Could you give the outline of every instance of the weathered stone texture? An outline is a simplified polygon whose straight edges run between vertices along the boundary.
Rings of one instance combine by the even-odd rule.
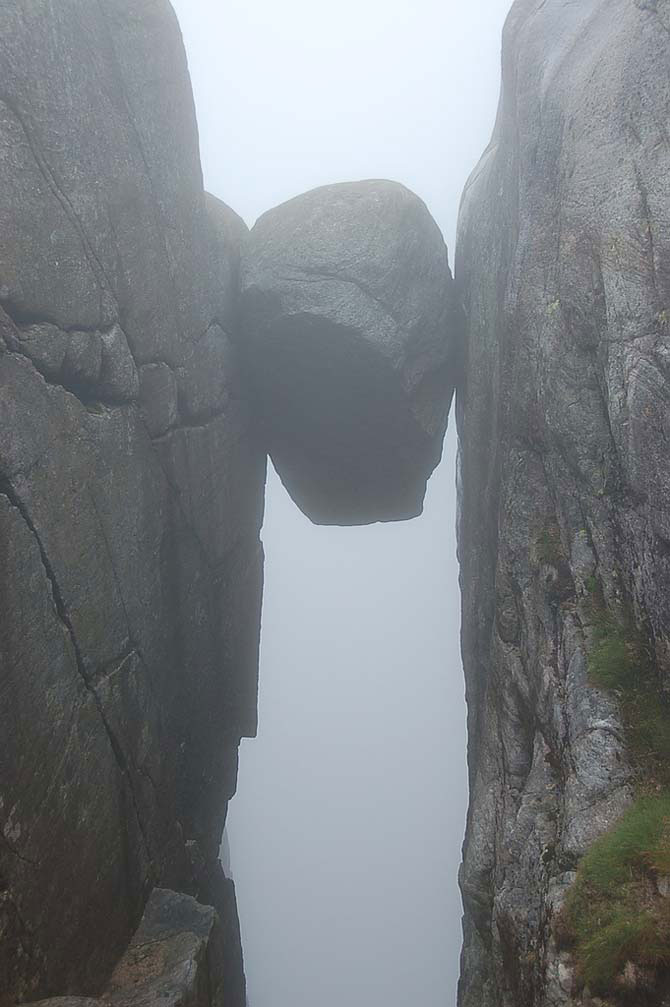
[[[395,182],[373,180],[322,187],[297,197],[266,213],[258,220],[245,243],[241,268],[241,318],[246,362],[264,439],[279,475],[297,504],[315,523],[347,525],[413,517],[421,512],[427,479],[440,458],[447,417],[458,370],[461,327],[444,240],[422,200]]]
[[[234,791],[239,737],[255,731],[257,659],[262,562],[259,539],[266,458],[253,439],[233,345],[240,243],[245,227],[236,215],[203,192],[192,98],[182,41],[173,11],[165,0],[61,0],[11,0],[0,11],[0,647],[2,762],[0,792],[0,1004],[42,996],[97,994],[135,929],[149,892],[157,884],[191,892],[204,902],[214,901],[237,949],[227,951],[235,976],[226,1005],[245,1003],[233,887],[218,875],[218,849],[228,798]]]
[[[154,1007],[223,1007],[232,1002],[226,982],[225,960],[226,956],[225,939],[218,916],[213,908],[201,905],[189,896],[158,888],[151,893],[140,924],[124,954],[116,966],[104,993],[99,999],[72,997],[43,999],[36,1007]]]
[[[501,101],[493,140],[467,185],[460,219],[455,278],[468,315],[467,376],[459,404],[462,480],[460,543],[463,595],[463,647],[469,709],[471,803],[461,880],[465,904],[465,938],[459,999],[460,1007],[555,1007],[580,1002],[569,957],[557,951],[550,924],[581,853],[613,822],[630,799],[631,772],[616,698],[591,688],[585,667],[592,629],[588,596],[595,582],[611,612],[637,623],[655,659],[660,682],[668,683],[670,568],[670,383],[670,145],[666,126],[670,95],[670,6],[667,1],[599,0],[517,0],[505,26]]]

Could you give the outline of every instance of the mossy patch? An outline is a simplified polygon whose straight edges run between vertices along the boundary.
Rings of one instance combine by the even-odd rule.
[[[592,685],[614,691],[619,698],[628,747],[638,775],[639,795],[634,804],[611,830],[594,843],[579,864],[576,879],[557,922],[556,939],[572,944],[579,973],[586,984],[596,993],[614,993],[627,961],[643,968],[670,966],[670,899],[659,895],[656,878],[670,874],[670,705],[657,684],[652,661],[641,636],[629,619],[617,618],[605,608],[599,584],[593,582],[589,589],[593,637],[587,665]]]
[[[641,796],[613,829],[594,843],[579,865],[576,880],[568,895],[562,914],[561,925],[564,938],[571,939],[581,976],[594,992],[607,993],[615,988],[617,978],[628,961],[644,967],[670,965],[670,911],[666,900],[655,897],[654,875],[664,873],[670,865],[670,794],[658,796]]]
[[[643,777],[670,792],[670,707],[667,696],[661,694],[649,684],[642,688],[624,696],[622,702],[622,710],[630,752]]]
[[[538,533],[535,540],[535,553],[537,561],[542,564],[558,567],[564,559],[561,546],[560,530],[557,524],[553,522],[545,525]]]
[[[670,791],[670,704],[667,697],[660,690],[654,674],[652,662],[639,633],[628,623],[620,623],[596,600],[592,605],[593,641],[588,657],[589,678],[593,685],[616,692],[620,698],[622,717],[625,726],[629,751],[643,778]]]
[[[636,636],[628,632],[607,614],[599,614],[595,620],[593,642],[588,658],[589,675],[593,684],[602,688],[628,691],[635,689],[641,666],[639,643]]]

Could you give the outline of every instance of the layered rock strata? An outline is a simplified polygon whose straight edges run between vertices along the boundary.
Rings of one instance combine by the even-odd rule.
[[[246,364],[264,440],[281,479],[298,506],[317,524],[354,524],[410,518],[421,512],[427,479],[440,458],[447,417],[457,376],[462,328],[442,235],[422,201],[399,183],[371,180],[322,187],[297,197],[261,216],[245,242],[241,268],[241,318]]]
[[[132,935],[153,885],[187,891],[218,908],[227,942],[228,1005],[245,1003],[234,891],[221,872],[217,854],[228,799],[235,790],[238,739],[254,733],[262,558],[259,540],[266,458],[253,439],[233,341],[241,220],[203,192],[194,109],[181,37],[171,6],[162,0],[64,0],[55,5],[19,0],[2,4],[0,43],[0,659],[3,699],[0,864],[0,1002],[99,992]]]
[[[555,923],[583,856],[646,785],[654,795],[660,784],[646,776],[631,748],[621,691],[598,687],[592,673],[604,630],[611,632],[610,656],[643,655],[658,711],[669,680],[670,514],[670,325],[670,144],[666,125],[670,96],[670,6],[666,0],[542,0],[517,0],[504,30],[502,95],[493,140],[467,185],[460,218],[455,277],[468,315],[466,376],[459,404],[461,495],[460,551],[463,594],[463,651],[467,683],[471,800],[461,881],[465,906],[465,938],[459,999],[460,1007],[544,1007],[594,1003],[666,1004],[662,975],[653,972],[637,985],[624,940],[609,992],[588,990],[573,947],[562,947]],[[654,910],[654,880],[645,907]]]

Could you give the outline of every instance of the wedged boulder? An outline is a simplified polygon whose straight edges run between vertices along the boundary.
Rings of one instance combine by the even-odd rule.
[[[440,230],[422,201],[402,185],[391,181],[370,180],[320,187],[270,210],[258,220],[244,246],[240,274],[240,319],[246,363],[265,442],[285,486],[299,507],[316,523],[348,525],[411,518],[421,513],[427,480],[439,459],[458,366],[461,325],[446,250]]]

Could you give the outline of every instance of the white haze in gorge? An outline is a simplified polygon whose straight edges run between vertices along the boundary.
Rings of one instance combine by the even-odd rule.
[[[269,479],[264,540],[267,558],[261,653],[259,738],[242,745],[239,784],[228,823],[251,1007],[445,1007],[455,1002],[461,929],[457,876],[467,801],[464,689],[459,650],[459,601],[455,537],[455,435],[453,414],[442,463],[429,483],[424,515],[413,522],[357,528],[314,527],[295,507],[272,472]],[[452,265],[458,203],[466,179],[489,140],[498,96],[501,28],[510,0],[474,0],[469,4],[432,0],[342,0],[336,5],[295,0],[179,0],[174,4],[183,30],[195,92],[206,187],[240,213],[250,226],[261,212],[319,184],[375,177],[398,179],[422,197],[445,234]]]

